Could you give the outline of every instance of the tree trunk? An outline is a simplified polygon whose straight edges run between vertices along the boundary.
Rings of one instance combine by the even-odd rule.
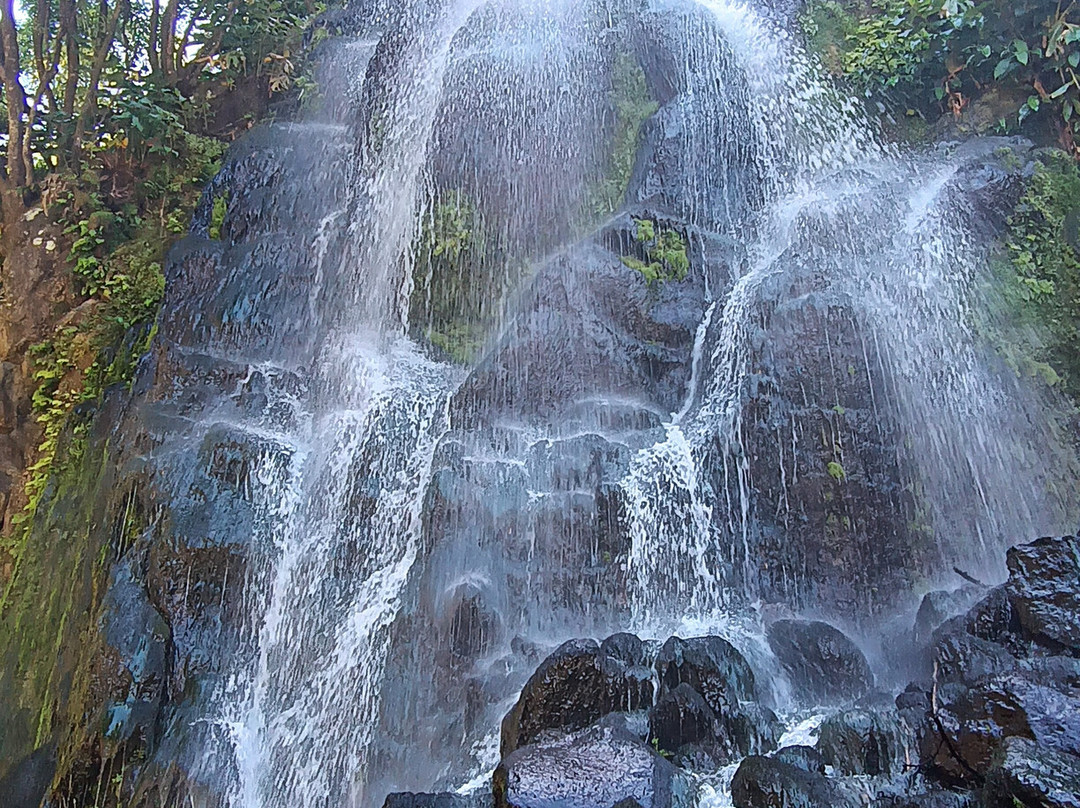
[[[59,7],[59,17],[61,32],[66,42],[66,52],[67,72],[64,90],[63,113],[69,118],[75,114],[80,66],[80,56],[76,16],[76,9],[75,0],[60,0]]]
[[[73,148],[76,165],[81,159],[81,151],[87,125],[92,123],[97,113],[97,99],[101,76],[114,40],[121,11],[123,7],[123,0],[116,0],[96,49],[87,87],[87,94],[82,106],[76,126]]]
[[[24,115],[26,108],[26,100],[24,91],[19,81],[20,65],[20,56],[13,9],[13,0],[4,0],[0,5],[0,45],[2,49],[3,65],[2,63],[3,82],[8,114],[8,144],[6,158],[6,174],[9,185],[16,190],[26,185],[28,177],[20,146],[23,141],[25,126]]]

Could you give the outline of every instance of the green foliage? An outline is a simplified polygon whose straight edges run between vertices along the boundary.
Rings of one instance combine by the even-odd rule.
[[[485,307],[495,281],[490,274],[499,263],[493,240],[488,237],[482,216],[471,199],[461,191],[447,191],[433,201],[425,218],[415,248],[414,285],[410,308],[410,320],[428,341],[453,361],[466,365],[476,357],[490,323],[490,316]]]
[[[88,168],[79,178],[69,177],[60,196],[68,232],[72,239],[69,261],[85,295],[87,315],[60,329],[52,338],[31,348],[36,386],[32,401],[35,416],[44,433],[27,484],[28,507],[12,520],[25,530],[34,515],[49,477],[56,471],[57,443],[76,405],[97,402],[108,386],[130,383],[139,357],[145,352],[166,286],[162,266],[165,252],[178,234],[185,232],[204,184],[218,171],[225,144],[184,131],[174,142],[177,149],[155,158],[148,178],[137,185],[130,200],[117,211],[108,208],[98,192],[100,178],[97,171]]]
[[[1064,146],[1072,151],[1080,122],[1080,82],[1075,71],[1080,67],[1080,6],[1075,2],[1050,3],[1045,0],[1019,0],[1006,4],[996,0],[877,0],[869,8],[859,0],[814,0],[805,10],[802,20],[808,44],[834,73],[844,76],[860,94],[885,98],[916,109],[960,113],[973,98],[995,87],[1024,99],[1000,121],[1001,129],[1014,128],[1035,112],[1050,113],[1046,120],[1055,122]]]
[[[210,222],[208,229],[208,234],[211,239],[218,240],[222,238],[222,230],[228,210],[229,195],[227,192],[217,196],[213,199]]]
[[[643,123],[657,111],[658,105],[650,96],[644,71],[634,56],[625,50],[618,50],[611,71],[611,87],[612,101],[615,111],[615,124],[609,147],[607,166],[603,178],[590,189],[589,197],[592,217],[599,219],[608,216],[622,205],[630,181],[640,144],[640,134]]]
[[[805,5],[800,20],[810,50],[819,55],[825,67],[834,75],[842,75],[844,71],[844,60],[849,40],[858,29],[859,20],[853,13],[836,0],[818,0]]]
[[[842,464],[836,461],[832,461],[827,464],[827,474],[838,482],[843,482],[846,478],[846,472]]]
[[[675,230],[658,227],[653,221],[646,219],[635,219],[636,231],[636,240],[644,253],[646,260],[633,256],[623,256],[622,261],[625,266],[641,273],[648,283],[685,280],[689,271],[690,265],[685,239]]]
[[[1075,402],[1080,402],[1080,310],[1080,256],[1078,249],[1077,227],[1080,220],[1080,173],[1074,161],[1062,152],[1049,152],[1041,157],[1025,192],[1009,220],[1006,250],[1011,272],[1004,289],[1010,306],[1022,322],[1034,325],[1040,332],[1038,340],[1021,351],[1009,352],[1007,357],[1018,370],[1041,377],[1049,384],[1060,384]]]

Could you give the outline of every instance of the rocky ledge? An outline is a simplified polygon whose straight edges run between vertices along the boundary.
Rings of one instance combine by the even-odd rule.
[[[1043,539],[1008,551],[1009,580],[997,587],[974,586],[926,595],[910,635],[890,643],[913,668],[915,678],[898,696],[876,688],[872,669],[856,644],[835,627],[818,621],[779,619],[766,627],[772,670],[756,672],[741,652],[722,637],[671,638],[662,643],[622,633],[600,642],[577,639],[563,644],[538,667],[502,724],[500,761],[489,792],[462,794],[391,794],[385,808],[676,808],[696,804],[700,779],[738,765],[730,785],[735,808],[916,808],[1080,808],[1080,538]],[[823,715],[812,745],[781,745],[783,726],[763,677],[782,670],[789,686],[794,710]]]

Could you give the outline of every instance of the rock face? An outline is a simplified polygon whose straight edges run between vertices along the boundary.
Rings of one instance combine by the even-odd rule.
[[[947,784],[986,785],[986,805],[1073,805],[1080,787],[1069,783],[1069,775],[1080,762],[1080,668],[1070,645],[1080,610],[1076,595],[1076,538],[1043,539],[1008,551],[1010,577],[1004,586],[992,590],[964,615],[945,622],[933,635],[928,651],[936,682],[921,685],[932,696],[920,709],[913,707],[904,713],[919,726],[921,766]]]
[[[864,655],[848,637],[831,625],[818,621],[778,620],[769,627],[767,635],[770,647],[790,677],[793,685],[804,698],[821,703],[832,703],[860,698],[873,687],[874,678]]]

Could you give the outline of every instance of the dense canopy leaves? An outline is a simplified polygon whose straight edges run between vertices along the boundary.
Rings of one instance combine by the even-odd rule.
[[[209,102],[247,77],[262,76],[268,93],[288,88],[294,70],[290,57],[307,20],[321,9],[313,0],[21,0],[0,0],[0,34],[6,126],[3,183],[8,190],[32,185],[52,170],[63,168],[77,171],[90,153],[110,149],[131,149],[136,157],[175,150],[175,142],[185,128],[191,130]]]

